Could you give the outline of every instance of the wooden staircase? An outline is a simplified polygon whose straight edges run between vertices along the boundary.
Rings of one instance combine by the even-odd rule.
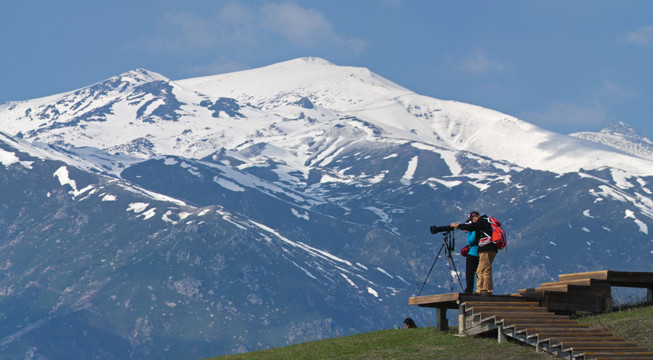
[[[409,299],[409,304],[436,309],[436,329],[445,331],[448,327],[446,316],[447,309],[459,309],[459,334],[465,336],[496,332],[499,342],[510,338],[535,347],[536,351],[545,351],[570,360],[601,359],[653,359],[653,352],[634,343],[601,330],[595,329],[571,319],[569,315],[579,312],[604,313],[612,310],[612,286],[643,288],[647,290],[647,304],[653,304],[653,272],[628,272],[604,270],[591,272],[559,275],[558,282],[543,283],[535,288],[522,289],[512,295],[485,295],[454,293],[413,297]]]
[[[573,359],[653,359],[653,352],[613,335],[577,322],[564,315],[557,315],[540,306],[538,302],[486,301],[467,301],[461,305],[460,311],[464,312],[464,334],[469,335],[476,335],[496,330],[500,343],[508,337],[535,347],[536,351],[545,351],[564,358]]]

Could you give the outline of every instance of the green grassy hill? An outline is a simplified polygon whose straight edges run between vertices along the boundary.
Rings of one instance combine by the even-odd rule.
[[[653,306],[641,307],[627,308],[607,314],[593,316],[581,317],[577,319],[580,323],[584,323],[596,328],[602,329],[613,334],[615,337],[623,337],[629,341],[636,342],[639,346],[646,347],[653,352],[653,333],[650,332],[653,327]]]
[[[280,348],[235,355],[217,357],[212,360],[264,360],[277,359],[281,360],[320,359],[330,360],[341,359],[369,360],[386,359],[390,360],[401,359],[498,359],[556,359],[551,354],[535,354],[533,347],[511,342],[499,344],[495,337],[458,337],[457,331],[439,332],[431,328],[412,329],[385,330],[345,337],[306,343]],[[624,337],[645,347],[653,350],[653,336],[650,331],[653,326],[653,306],[638,308],[634,308],[603,315],[580,317],[577,321],[612,332],[616,336]]]

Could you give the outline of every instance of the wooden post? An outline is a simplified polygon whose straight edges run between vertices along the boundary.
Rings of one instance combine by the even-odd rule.
[[[436,330],[441,331],[447,331],[448,329],[448,321],[446,315],[446,308],[436,308]]]
[[[653,305],[653,288],[647,288],[647,304],[649,305]]]
[[[497,337],[498,343],[502,343],[506,341],[507,339],[503,331],[503,326],[498,326],[497,329],[497,333],[498,331]]]
[[[606,296],[604,300],[604,304],[605,308],[603,312],[606,313],[611,313],[613,309],[612,310],[613,305],[613,301],[611,293],[609,294],[611,295]]]
[[[464,336],[465,334],[465,320],[466,322],[465,316],[464,307],[463,305],[459,305],[459,316],[458,327],[459,333],[458,333],[460,336]]]

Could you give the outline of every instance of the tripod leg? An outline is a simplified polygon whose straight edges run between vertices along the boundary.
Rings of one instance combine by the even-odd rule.
[[[454,271],[455,271],[458,282],[460,286],[461,292],[465,292],[464,291],[461,280],[460,279],[459,273],[456,267],[455,263],[451,257],[451,255],[450,253],[451,262],[453,266]]]
[[[464,291],[460,278],[459,273],[456,267],[451,251],[452,247],[451,248],[447,246],[445,252],[445,254],[448,260],[448,263],[450,271],[452,270],[452,265],[461,290],[461,292],[465,292]],[[453,275],[451,275],[452,281],[452,285],[451,289],[453,293]]]
[[[435,264],[441,253],[443,248],[445,248],[445,244],[441,245],[441,246],[439,251],[435,258],[431,267],[418,294],[419,297],[433,269]]]

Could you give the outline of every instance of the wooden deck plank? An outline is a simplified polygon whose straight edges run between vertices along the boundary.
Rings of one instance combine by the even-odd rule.
[[[604,280],[612,286],[629,287],[634,287],[653,288],[653,272],[633,272],[606,270],[597,271],[581,273],[566,274],[562,274],[558,276],[560,282],[587,279]]]
[[[564,281],[586,279],[607,280],[608,274],[608,270],[600,270],[602,271],[582,272],[580,273],[562,274],[558,276],[559,281]]]
[[[521,297],[515,297],[511,295],[487,295],[475,294],[453,293],[447,293],[443,294],[429,295],[414,297],[410,297],[408,304],[423,307],[451,309],[458,309],[459,305],[466,302],[480,301],[497,303],[506,301],[515,302],[528,302],[528,299]]]
[[[457,303],[460,297],[460,293],[447,293],[445,294],[429,295],[409,298],[409,305],[416,305],[424,307],[441,307],[451,309],[459,307]]]

